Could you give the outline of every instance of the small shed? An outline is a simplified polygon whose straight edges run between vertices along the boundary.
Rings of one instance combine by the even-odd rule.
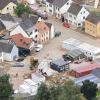
[[[62,58],[60,59],[58,59],[54,61],[50,62],[50,67],[55,70],[59,72],[62,72],[70,69],[69,68],[70,61],[66,61]]]
[[[88,80],[97,84],[97,86],[100,82],[100,79],[92,74],[90,74],[76,79],[74,81],[76,85],[82,86],[84,84],[81,82],[85,82],[83,81]]]
[[[100,64],[88,64],[90,65],[81,66],[71,70],[70,75],[71,75],[77,78],[80,77],[90,74],[94,69],[100,67]]]
[[[73,50],[72,50],[67,53],[68,54],[63,55],[63,58],[66,60],[68,60],[72,62],[76,60],[79,60],[84,58],[84,56],[85,58],[84,53],[77,49]]]

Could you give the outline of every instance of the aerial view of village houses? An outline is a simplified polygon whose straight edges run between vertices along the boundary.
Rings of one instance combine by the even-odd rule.
[[[0,0],[0,100],[100,100],[100,1],[98,0]]]

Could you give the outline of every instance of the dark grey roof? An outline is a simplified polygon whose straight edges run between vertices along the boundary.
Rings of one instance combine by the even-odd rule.
[[[83,7],[75,3],[72,3],[69,9],[68,8],[68,12],[76,16],[77,16],[80,11],[82,8]]]
[[[34,25],[30,19],[28,19],[26,20],[19,25],[25,30],[25,31],[31,27],[33,27],[33,25]]]
[[[64,59],[62,58],[60,59],[58,59],[52,62],[53,63],[59,66],[61,66],[66,65],[70,63],[69,61],[64,61]]]
[[[36,23],[38,19],[37,17],[33,17],[33,16],[21,22],[20,25],[23,29],[24,30],[27,32],[27,30],[32,28],[32,26],[33,28]]]
[[[69,0],[47,0],[47,2],[51,3],[56,6],[60,8],[65,4],[67,4],[65,3]]]
[[[6,28],[0,19],[0,31],[6,29]]]
[[[94,24],[98,24],[100,21],[100,14],[92,12],[93,13],[90,13],[86,19],[87,20]]]
[[[55,1],[53,0],[47,0],[47,2],[52,3]]]
[[[7,5],[11,2],[15,3],[16,5],[17,1],[18,0],[0,0],[0,10],[1,10]]]
[[[6,21],[14,21],[13,17],[8,13],[6,14],[0,14],[0,19]]]
[[[46,26],[47,25],[50,29],[52,25],[53,24],[45,22]]]
[[[6,43],[0,42],[0,52],[2,52],[2,51],[7,53],[11,53],[12,49],[14,45],[8,44]]]
[[[94,75],[99,78],[100,78],[100,68],[97,68],[93,70],[92,73]]]

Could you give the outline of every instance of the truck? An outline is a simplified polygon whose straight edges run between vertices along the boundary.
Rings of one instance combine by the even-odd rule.
[[[45,12],[47,11],[37,10],[36,13],[37,16],[43,18],[45,20],[49,19],[48,18],[48,14]]]

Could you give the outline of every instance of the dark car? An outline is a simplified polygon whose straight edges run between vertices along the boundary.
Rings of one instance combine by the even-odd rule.
[[[17,60],[15,61],[20,62],[24,60],[24,57],[19,57],[15,59]]]
[[[61,34],[61,32],[57,31],[59,32],[55,32],[55,37],[59,37]]]

